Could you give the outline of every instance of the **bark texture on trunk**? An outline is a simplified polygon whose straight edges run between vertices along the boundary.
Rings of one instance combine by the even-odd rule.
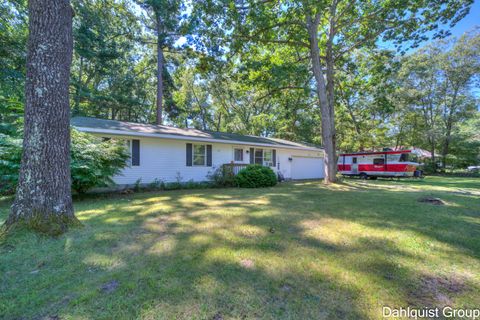
[[[28,5],[29,13],[29,32],[27,58],[27,67],[25,91],[26,96],[23,151],[16,196],[6,223],[7,228],[20,224],[28,228],[44,233],[55,235],[65,232],[70,224],[77,224],[78,220],[74,216],[71,193],[70,158],[70,112],[68,87],[73,46],[72,35],[72,21],[73,11],[68,0],[30,0]]]
[[[163,90],[164,92],[163,75],[164,62],[163,45],[164,39],[162,22],[160,15],[157,14],[157,85],[156,108],[156,124],[160,125],[163,124],[163,118],[162,114],[163,110]]]
[[[435,173],[437,171],[437,167],[436,160],[437,162],[435,155],[435,147],[431,147],[431,159],[432,167]]]
[[[448,107],[448,111],[446,116],[445,117],[444,121],[446,129],[443,148],[442,149],[442,167],[445,172],[446,169],[447,157],[449,152],[449,148],[450,144],[453,125],[454,120],[453,119],[456,108],[457,97],[459,89],[455,88],[451,105]]]
[[[329,97],[323,71],[320,62],[320,55],[318,43],[318,28],[320,17],[318,14],[315,18],[311,17],[307,18],[307,25],[309,36],[310,52],[312,64],[312,69],[316,82],[316,87],[322,118],[322,139],[325,151],[325,182],[327,183],[336,182],[336,173],[337,169],[336,158],[335,128],[334,121],[334,112],[333,105],[330,105],[329,100],[333,100],[333,95]]]
[[[447,124],[446,132],[445,136],[444,143],[442,150],[442,167],[444,171],[446,170],[447,158],[449,152],[449,148],[450,144],[452,127],[452,123],[449,121]]]

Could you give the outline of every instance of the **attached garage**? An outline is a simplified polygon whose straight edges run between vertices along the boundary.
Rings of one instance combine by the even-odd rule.
[[[319,157],[307,157],[293,156],[291,164],[291,175],[292,179],[300,180],[301,179],[320,179],[324,177],[324,162],[323,158]]]

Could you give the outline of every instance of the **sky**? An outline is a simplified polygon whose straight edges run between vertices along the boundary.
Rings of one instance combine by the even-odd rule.
[[[451,36],[458,37],[469,31],[474,29],[475,25],[480,27],[480,0],[475,0],[472,6],[468,15],[461,20],[452,28],[450,28]],[[380,48],[390,50],[395,50],[395,46],[391,42],[387,41],[378,40],[377,44]],[[420,44],[421,45],[417,48],[412,49],[407,46],[403,48],[407,53],[411,53],[420,48],[430,43],[431,41],[426,41]],[[432,30],[430,37],[435,33]],[[444,24],[443,28],[448,29]]]
[[[470,13],[463,19],[453,28],[451,30],[453,36],[460,36],[467,31],[472,30],[476,25],[480,27],[480,0],[475,0],[474,4],[473,5],[470,10]]]

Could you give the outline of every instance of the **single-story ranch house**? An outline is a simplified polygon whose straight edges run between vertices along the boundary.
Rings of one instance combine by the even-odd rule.
[[[225,164],[247,164],[254,163],[271,167],[276,173],[280,173],[285,179],[316,179],[324,177],[324,153],[321,148],[279,139],[193,129],[182,129],[169,126],[134,123],[85,117],[73,117],[70,124],[77,130],[90,133],[101,137],[110,138],[125,139],[131,153],[130,165],[124,169],[122,173],[113,179],[119,185],[133,184],[140,178],[142,183],[151,183],[156,179],[168,182],[175,182],[180,176],[183,181],[203,181],[208,180],[208,173]]]

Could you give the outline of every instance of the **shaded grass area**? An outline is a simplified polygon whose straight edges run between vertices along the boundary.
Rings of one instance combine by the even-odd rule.
[[[19,234],[0,245],[0,316],[8,319],[54,317],[65,319],[230,319],[382,319],[382,306],[399,307],[451,306],[472,308],[480,306],[480,178],[429,177],[424,180],[381,181],[346,180],[341,184],[326,186],[317,181],[285,183],[273,188],[259,189],[229,189],[189,190],[89,198],[76,201],[75,209],[84,226],[55,239],[28,234]],[[424,196],[440,197],[447,205],[437,206],[417,201]],[[0,201],[0,221],[6,219],[10,199]]]

